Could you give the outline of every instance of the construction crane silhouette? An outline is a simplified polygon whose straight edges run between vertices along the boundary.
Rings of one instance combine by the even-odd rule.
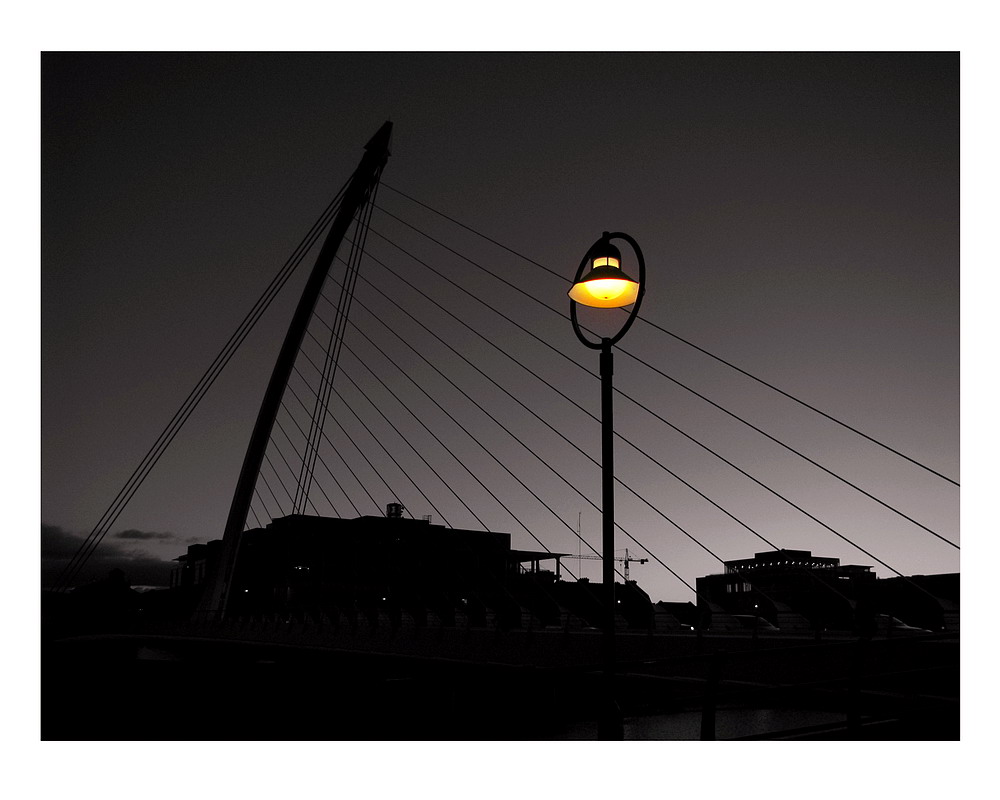
[[[613,556],[615,562],[623,563],[624,567],[623,571],[624,579],[629,581],[629,563],[636,563],[643,564],[648,562],[649,558],[639,558],[630,556],[627,547],[624,556]],[[573,555],[565,554],[563,558],[571,558],[585,560],[603,560],[603,556],[594,554],[585,554]]]

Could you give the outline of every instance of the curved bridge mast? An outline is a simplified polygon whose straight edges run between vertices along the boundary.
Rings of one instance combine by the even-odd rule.
[[[220,572],[211,591],[206,593],[208,601],[207,611],[224,613],[226,605],[226,590],[235,562],[239,539],[245,525],[257,479],[279,407],[298,352],[331,266],[346,233],[357,212],[368,199],[390,154],[392,122],[386,121],[365,147],[365,153],[345,191],[339,210],[333,221],[299,301],[273,369],[254,427],[235,490],[224,533]]]

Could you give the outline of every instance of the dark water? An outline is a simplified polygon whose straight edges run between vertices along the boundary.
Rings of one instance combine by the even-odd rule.
[[[42,667],[42,740],[280,741],[569,740],[597,739],[597,690],[594,676],[550,673],[482,667],[473,668],[312,652],[231,648],[191,652],[176,648],[76,644],[44,647]],[[698,740],[702,734],[701,690],[666,694],[654,699],[639,695],[624,703],[626,740]],[[715,712],[716,739],[737,739],[846,722],[843,710],[757,706],[726,707],[723,703]]]
[[[845,722],[845,715],[837,712],[814,710],[757,708],[724,708],[716,710],[715,735],[718,740],[738,739],[773,734],[781,734],[787,731]],[[696,740],[701,739],[702,713],[699,709],[662,714],[625,717],[624,729],[626,740]],[[595,739],[597,731],[596,723],[588,721],[567,726],[558,738],[573,740]]]
[[[549,738],[566,721],[567,705],[556,698],[559,687],[542,678],[503,670],[449,668],[444,666],[350,656],[257,649],[247,652],[227,648],[209,653],[123,646],[117,648],[101,645],[54,646],[43,652],[42,685],[42,739],[50,740],[388,740]]]

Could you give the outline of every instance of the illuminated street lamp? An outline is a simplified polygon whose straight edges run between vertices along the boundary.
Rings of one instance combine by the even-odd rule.
[[[635,320],[645,291],[645,265],[641,251],[636,241],[626,234],[604,232],[602,237],[592,245],[580,265],[569,293],[572,324],[577,337],[588,348],[600,350],[601,403],[602,411],[602,575],[605,596],[604,645],[604,705],[598,723],[598,738],[603,739],[623,739],[623,719],[614,695],[615,641],[614,486],[613,435],[613,345],[621,339]],[[586,337],[580,327],[577,316],[577,304],[605,309],[632,306],[627,318],[616,334],[593,342]],[[628,243],[636,256],[639,273],[638,281],[621,271],[621,252],[610,239],[622,239]]]
[[[584,268],[589,261],[591,268],[582,279],[579,272],[575,283],[569,293],[570,298],[577,303],[597,308],[614,308],[626,306],[636,302],[640,291],[640,284],[621,270],[621,253],[608,239],[601,238],[584,262]]]

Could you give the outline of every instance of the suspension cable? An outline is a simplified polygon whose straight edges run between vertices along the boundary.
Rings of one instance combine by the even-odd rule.
[[[740,422],[775,443],[796,455],[831,476],[906,520],[955,548],[960,549],[959,545],[931,529],[894,507],[810,458],[796,449],[779,440],[751,423],[672,377],[648,362],[629,352],[622,350],[622,352],[658,374],[690,392],[707,403]]]
[[[261,472],[258,477],[264,484],[277,506],[280,515],[281,509],[281,505],[276,496],[267,479],[265,475]],[[272,514],[272,519],[276,518]],[[266,512],[266,505],[265,510]]]
[[[931,468],[911,457],[783,390],[659,325],[645,317],[638,315],[640,320],[667,335],[793,401],[834,423],[928,472],[958,487],[959,483],[953,479]],[[505,245],[388,184],[383,184],[386,188],[491,243],[557,277],[564,282],[572,283],[566,276]],[[433,241],[433,238],[408,223],[402,222]],[[389,214],[384,208],[378,206],[379,210]]]
[[[371,216],[381,174],[380,168],[376,174],[374,187],[356,220],[356,230],[350,258],[335,322],[335,329],[331,329],[331,340],[327,351],[322,380],[323,391],[318,396],[311,423],[309,446],[303,460],[303,471],[300,477],[301,496],[297,493],[295,508],[304,503],[303,498],[308,497],[320,437],[313,434],[317,423],[321,428],[329,404],[330,392],[336,374],[345,326],[350,310]]]
[[[732,412],[728,411],[679,381],[666,375],[638,357],[618,346],[618,350],[657,372],[693,394],[711,404],[752,429],[764,435],[799,456],[903,518],[958,549],[958,545],[927,527],[885,502],[856,486],[852,483],[769,435]],[[566,360],[594,377],[594,373],[549,343],[469,291],[373,228],[373,232],[388,243],[454,286],[490,309]],[[548,310],[564,318],[563,314],[537,298],[512,284],[468,258],[446,246],[442,246],[510,286],[534,300]],[[616,387],[615,391],[633,401],[635,400]]]
[[[599,467],[598,462],[531,409],[467,358],[456,350],[432,330],[421,322],[399,303],[388,296],[385,292],[380,292],[397,308],[452,352],[507,395],[563,439],[593,463]],[[391,274],[408,285],[426,299],[454,318],[473,333],[482,338],[539,380],[554,390],[568,401],[593,419],[597,418],[517,359],[501,349],[473,328],[465,323],[416,287],[379,259],[367,253],[369,258],[384,268]],[[659,461],[631,442],[617,434],[620,438],[660,467],[679,480],[751,533],[774,549],[779,549],[776,545],[754,529],[671,471]],[[614,479],[656,513],[724,566],[725,560],[630,486],[620,479]],[[351,324],[363,338],[379,352],[395,369],[406,377],[446,414],[454,422],[465,431],[463,426],[432,397],[397,363],[356,324],[351,320]],[[693,587],[621,525],[617,522],[615,527],[641,548],[652,558],[698,596],[701,597]],[[358,304],[395,336],[412,350],[454,387],[462,391],[436,367],[425,358],[404,338],[385,323],[383,319],[359,299]],[[559,477],[596,510],[601,511],[594,503],[571,484],[515,436],[514,438],[555,474]],[[395,394],[367,365],[362,358],[347,345],[349,351],[361,363],[399,400]],[[751,584],[755,584],[754,577],[742,570],[734,569],[735,573]],[[755,585],[756,591],[764,598],[772,600],[767,592]],[[576,534],[595,554],[600,555],[577,531]],[[464,395],[469,399],[496,422],[495,418],[467,395]],[[321,293],[321,297],[332,306],[332,301]],[[371,281],[362,276],[362,280],[375,288]],[[625,580],[620,571],[615,568],[616,573]],[[477,444],[486,449],[478,440],[473,437]],[[834,588],[831,590],[843,597],[841,593]],[[519,524],[528,529],[515,517]],[[539,541],[529,530],[529,534]],[[511,432],[501,425],[504,431]],[[817,576],[809,575],[818,580]]]
[[[591,456],[584,451],[577,445],[566,437],[545,420],[536,414],[521,401],[499,384],[446,342],[439,336],[413,316],[401,306],[397,302],[393,301],[394,305],[428,333],[434,337],[452,352],[460,358],[507,395],[516,401],[524,408],[531,413],[551,430],[565,440],[579,452],[596,466],[600,469],[600,464]],[[601,509],[588,497],[583,493],[543,459],[507,428],[498,422],[498,424],[531,454],[572,489],[586,502],[592,506],[599,513]],[[621,480],[616,478],[616,483],[619,483],[648,505],[667,521],[675,526],[685,535],[712,555],[718,559],[717,555],[671,519]],[[384,356],[398,370],[402,371],[401,367],[384,353],[359,327],[358,332]],[[537,377],[539,377],[519,361],[511,356],[515,363],[527,370]],[[496,422],[497,420],[471,398],[468,398]],[[458,388],[454,383],[435,368],[449,383]],[[592,549],[595,554],[599,554],[586,540],[582,540]],[[365,309],[381,322],[380,318],[369,309]],[[380,264],[382,263],[370,255],[368,257]],[[539,378],[545,384],[553,388],[548,382],[543,379]],[[619,525],[616,525],[625,533],[629,533]],[[597,419],[584,410],[578,406],[576,406],[595,419]],[[772,544],[758,534],[757,535],[769,544]],[[470,328],[475,334],[477,332]],[[359,305],[363,306],[359,300]],[[465,397],[470,397],[466,393]],[[636,543],[642,545],[637,540]],[[390,272],[394,273],[390,268]]]
[[[289,500],[294,502],[294,499],[288,490],[283,480],[271,461],[266,450],[264,456],[265,460],[270,467]],[[274,444],[273,438],[269,436],[268,440],[270,444]],[[274,445],[276,450],[278,448]]]
[[[633,398],[625,394],[618,389],[614,389],[617,393],[621,394],[647,411],[675,430],[677,431],[725,462],[756,483],[766,489],[771,493],[825,528],[866,555],[872,558],[880,564],[901,577],[905,577],[900,572],[869,552],[862,547],[803,509],[774,490],[725,459],[717,453],[688,435]],[[459,286],[445,276],[441,276],[450,283],[463,291],[471,297],[475,298],[480,303],[517,326],[542,343],[571,362],[588,372],[588,370],[580,365],[571,358],[512,320],[504,314],[493,307],[490,304]],[[372,227],[372,231],[411,258],[432,271],[436,274],[441,275],[438,271],[390,240]],[[369,253],[369,257],[384,266],[386,266],[373,257]],[[401,277],[390,269],[397,278]],[[543,303],[546,308],[551,308]]]
[[[358,324],[352,321],[351,324],[363,338],[371,344],[398,372],[402,374],[427,396],[433,402],[456,424],[464,431],[468,434],[468,431],[445,409],[410,376],[406,371],[367,335]],[[464,395],[483,412],[496,422],[498,421],[487,412],[474,400],[466,394],[436,367],[426,359],[402,337],[386,324],[379,315],[378,315],[363,302],[358,300],[358,305],[365,310],[412,350],[434,369],[447,381]],[[620,483],[637,497],[648,505],[664,519],[678,529],[682,533],[701,547],[713,557],[721,563],[725,564],[724,560],[717,554],[696,538],[659,509],[654,506],[647,500],[636,492],[629,486],[620,480],[616,479],[616,482]],[[484,373],[467,359],[455,350],[436,334],[426,326],[418,320],[404,308],[396,302],[394,300],[393,303],[396,307],[438,340],[466,362],[503,391],[517,401],[517,398],[512,395],[505,389]],[[628,531],[618,523],[616,523],[616,527],[632,541],[641,548],[656,561],[669,571],[669,572],[689,589],[697,595],[698,595],[697,591],[686,581],[682,578],[671,568]],[[504,505],[500,503],[528,533],[540,544],[545,547],[539,539]],[[527,447],[522,441],[512,434],[511,435],[530,452],[559,477],[558,473],[554,470],[530,448]],[[563,478],[564,482],[576,491],[581,497],[598,511],[601,511],[594,503],[571,484]],[[580,540],[590,548],[593,553],[600,556],[600,553],[584,538],[577,532],[574,532]],[[743,523],[740,523],[749,530],[771,546],[777,549],[775,545]],[[393,274],[397,274],[389,268],[378,259],[368,253],[368,257],[377,263],[388,269]],[[586,457],[594,463],[597,464],[595,460],[573,443],[569,442]],[[559,435],[563,435],[543,419],[536,414],[535,416],[539,418],[542,422]],[[364,360],[360,358],[360,356],[351,349],[349,345],[345,345],[352,354],[364,365]],[[489,453],[487,448],[473,436],[469,434],[483,450]],[[329,303],[333,303],[322,294],[320,295]],[[624,579],[620,571],[615,568],[617,574]],[[523,367],[524,365],[520,362],[514,359],[516,363]],[[361,277],[367,283],[371,283],[367,278]],[[510,433],[505,426],[500,425],[504,430]],[[522,403],[521,403],[529,412],[534,413]],[[767,596],[763,591],[759,590],[762,595]],[[470,328],[473,332],[479,334],[475,330]],[[376,374],[369,368],[368,368],[372,374]],[[542,379],[547,385],[552,386]],[[506,469],[505,465],[501,464],[501,465]],[[491,495],[494,494],[490,490]],[[388,295],[385,295],[388,299]]]
[[[274,519],[269,512],[263,498],[260,494],[256,486],[255,485],[254,492],[255,496],[256,494],[257,499],[266,518]],[[260,521],[257,517],[258,524],[262,527],[264,525],[260,525]],[[256,513],[255,516],[256,519]]]
[[[391,301],[396,308],[402,312],[480,374],[558,435],[571,445],[586,458],[600,468],[600,464],[597,461],[521,401],[506,389],[495,381],[472,362],[452,347],[433,331],[418,320],[396,301]],[[698,494],[718,509],[727,515],[755,536],[776,550],[780,549],[775,544],[690,484],[678,476],[656,459],[620,435],[616,434],[638,451]],[[672,525],[684,535],[704,550],[721,564],[726,565],[725,560],[645,498],[637,492],[628,484],[616,477],[615,481],[648,506],[663,519]],[[615,527],[642,549],[696,595],[701,596],[693,587],[620,524],[616,523]],[[551,384],[501,348],[497,348],[517,364],[568,400],[575,406],[593,419],[599,421],[596,417],[585,410]],[[356,324],[352,322],[358,333],[386,358],[396,369],[423,391],[421,387],[390,357]],[[429,297],[400,276],[393,270],[374,256],[368,253],[368,257],[385,268],[392,274],[409,285],[420,294],[446,312],[451,314]],[[405,339],[393,330],[373,311],[359,299],[358,304],[363,308],[399,339],[409,346]],[[399,399],[395,394],[348,345],[348,350],[388,389],[398,401]],[[748,582],[754,583],[753,577],[742,570],[734,569],[734,572]],[[456,318],[461,323],[472,332],[495,347],[492,342],[477,331]],[[766,591],[755,585],[758,593],[767,599],[772,600]],[[579,494],[597,510],[601,511],[596,505],[577,490]],[[600,555],[586,540],[580,537],[582,541],[588,545],[595,554]],[[452,416],[434,401],[449,418],[456,422]],[[845,596],[834,588],[830,587],[834,592],[843,597]],[[361,277],[367,283],[375,288],[368,279]],[[323,299],[332,304],[330,300],[321,294]],[[383,291],[382,295],[391,300]],[[617,574],[621,577],[621,573],[616,569]],[[812,578],[818,577],[809,573]],[[440,371],[434,368],[447,379]],[[424,394],[430,397],[425,390]]]
[[[330,475],[336,485],[353,509],[357,517],[362,515],[350,496],[342,486],[332,471],[326,464],[324,460],[320,456],[319,460]],[[353,472],[343,456],[324,433],[324,437],[327,441],[334,453],[344,465],[348,472],[357,480]],[[285,410],[289,417],[299,430],[305,437],[305,433],[301,428],[298,422],[287,407],[282,402],[282,406]],[[285,387],[305,410],[309,411],[290,384]],[[296,369],[295,371],[305,380],[303,376]]]
[[[341,461],[351,474],[355,481],[368,496],[375,508],[377,513],[381,513],[381,504],[376,501],[374,497],[368,489],[366,485],[360,479],[352,468],[347,463],[343,456],[339,452],[335,451],[340,457]],[[295,391],[288,385],[289,390],[298,402],[302,405],[304,409],[309,410]],[[348,438],[351,443],[360,453],[361,451],[354,441],[348,435]],[[305,380],[301,373],[296,366],[293,365],[293,369],[299,376]],[[352,506],[354,506],[357,513],[361,516],[360,512],[352,501]],[[306,384],[307,388],[309,388],[311,393],[313,391],[307,382]],[[329,443],[329,439],[324,432],[323,435]],[[387,487],[391,493],[392,489],[386,484]]]
[[[360,328],[357,324],[350,320],[350,324],[357,329],[359,333],[383,355],[389,362],[393,364],[394,367],[409,380],[414,383],[415,386],[423,392],[430,399],[454,422],[466,433],[478,444],[479,444],[481,448],[489,454],[489,451],[473,436],[469,433],[467,429],[466,429],[459,423],[457,421],[454,417],[435,401],[432,396],[427,393],[416,381],[414,381],[412,377],[407,373],[394,361],[369,338]],[[487,490],[508,513],[514,518],[516,522],[521,525],[521,526],[531,537],[535,539],[536,542],[546,550],[546,552],[551,552],[547,546],[528,528],[524,525],[516,515],[504,504],[500,501],[498,497],[481,482],[474,474],[469,470],[467,466],[466,469],[473,478],[477,480],[483,488]],[[414,416],[414,418],[421,422],[422,422],[407,406],[403,403],[402,402],[394,392],[382,381],[378,377],[376,373],[372,370],[371,369],[357,353],[352,349],[350,345],[347,345],[346,342],[344,346],[348,349],[348,352],[352,353],[359,362],[360,363],[367,368],[369,372],[379,380],[382,385],[386,387],[390,392],[395,397],[402,407],[406,408],[406,410]],[[344,368],[340,369],[343,373],[351,382],[368,401],[371,404],[378,410],[374,403],[370,400],[367,395],[360,387],[349,375],[348,371]],[[387,419],[386,420],[400,436],[415,452],[417,452],[415,448],[412,447],[412,446],[406,438],[402,435],[391,421],[383,414],[383,418]],[[568,566],[564,565],[563,564],[563,569],[575,579],[576,581],[577,577],[573,571]],[[476,519],[480,521],[480,522],[487,531],[489,530],[487,527],[479,518],[467,505],[466,507],[476,518]],[[594,550],[592,546],[581,536],[580,538],[581,540],[582,541],[588,545],[594,553],[599,555],[596,550]],[[370,309],[369,310],[362,301],[358,300],[358,304],[363,308],[371,313],[373,313]],[[437,436],[433,434],[433,432],[429,430],[431,429],[425,427],[428,431],[436,440],[440,441]],[[327,302],[332,304],[332,302],[321,293],[321,297],[323,297]],[[455,495],[463,505],[465,505],[464,501],[462,501],[460,497],[459,498],[457,494]],[[428,464],[434,474],[437,475],[437,472]],[[503,468],[507,469],[505,465],[498,461]],[[622,575],[621,574],[616,568],[616,573],[620,576]],[[550,594],[546,591],[546,595],[547,595],[552,599]],[[543,501],[539,499],[536,494],[536,499],[538,499],[545,505]],[[348,405],[348,408],[350,408],[350,404],[346,404],[346,400],[344,405]],[[516,476],[513,475],[513,473],[509,473],[513,476],[517,480]],[[363,277],[362,279],[369,283],[371,283],[365,279]],[[385,451],[390,455],[390,459],[393,456],[387,452],[389,451]],[[364,425],[363,421],[362,421],[358,418],[360,422]],[[459,463],[463,463],[463,466],[465,466],[463,462],[459,462]],[[343,399],[341,396],[341,400],[343,401]],[[354,417],[357,417],[356,413]],[[427,499],[426,496],[425,494],[425,499]],[[419,486],[418,488],[417,486],[418,490],[419,492]],[[389,330],[391,331],[391,327]],[[449,453],[451,452],[449,449]],[[417,453],[418,455],[419,457],[419,453]],[[551,507],[549,510],[551,511]],[[370,254],[369,257],[371,258]],[[509,470],[506,471],[510,472]],[[377,316],[376,319],[378,319]],[[444,481],[441,482],[444,483]],[[429,499],[428,502],[430,502]],[[339,397],[339,392],[338,395]]]
[[[523,369],[594,421],[600,422],[600,419],[529,367],[449,311],[382,261],[368,253],[368,257],[484,341]],[[599,468],[599,462],[530,408],[519,398],[498,383],[467,358],[452,347],[433,331],[418,320],[394,300],[394,305],[466,363],[578,451]],[[627,438],[615,433],[616,437],[644,456],[746,529],[755,536],[773,548],[778,549],[776,545],[674,472],[657,459]],[[621,479],[616,476],[615,481],[627,489],[657,512],[663,514]]]
[[[371,340],[357,324],[352,322],[351,323],[362,336],[370,343],[395,367],[397,371],[405,377],[430,400],[454,423],[476,443],[485,452],[496,460],[496,458],[478,439],[435,399],[398,364]],[[515,521],[519,525],[539,544],[548,550],[548,549],[517,516],[480,478],[473,473],[469,467],[463,461],[456,458],[456,459],[477,483],[493,497],[493,498]],[[383,324],[390,331],[406,344],[405,340],[400,337],[389,327],[369,308],[361,301],[359,299],[358,304],[372,315],[377,320]],[[581,536],[580,539],[584,543],[590,548],[593,553],[600,555],[600,553]],[[354,353],[348,344],[347,346],[349,351],[353,353],[357,359],[357,353]],[[502,468],[507,469],[505,465],[498,461],[498,462]],[[362,280],[367,280],[362,275]],[[359,359],[363,365],[364,364],[363,360]],[[369,253],[369,258],[374,258],[370,255]],[[327,297],[327,302],[331,302]],[[419,356],[419,352],[415,351]],[[517,480],[516,476],[512,476]]]
[[[464,463],[455,454],[426,424],[423,420],[410,409],[399,397],[386,382],[382,380],[374,370],[372,370],[351,346],[345,343],[348,352],[352,354],[357,360],[393,397],[424,429],[454,460],[459,465],[465,467]],[[488,526],[475,512],[451,487],[449,483],[443,480],[436,470],[424,461],[439,480],[443,484],[448,487],[452,494],[469,512],[486,531],[490,531]],[[350,379],[352,383],[358,389],[368,402],[371,405],[382,414],[381,410],[377,406],[365,392],[363,391],[355,380]],[[333,304],[322,292],[319,296],[327,302]],[[407,444],[420,456],[419,452],[407,440]],[[387,419],[386,420],[398,434],[398,429]],[[359,299],[358,304],[368,310]],[[363,336],[370,341],[366,335],[362,332]],[[480,482],[480,485],[486,486]]]
[[[250,508],[250,512],[256,521],[258,528],[264,528],[252,505]],[[244,531],[247,527],[245,524]]]
[[[577,445],[566,437],[549,423],[538,415],[512,394],[486,374],[474,364],[457,351],[430,329],[418,320],[397,302],[392,301],[397,308],[413,320],[417,324],[426,331],[433,336],[452,352],[460,358],[506,394],[517,402],[528,411],[532,414],[550,429],[570,444],[585,457],[597,466],[600,467],[599,463]],[[695,537],[658,508],[637,492],[630,486],[620,479],[616,478],[616,483],[620,484],[648,506],[656,513],[682,533],[684,535],[704,550],[721,563],[725,565],[725,561],[716,553]],[[688,486],[725,513],[738,522],[749,531],[774,549],[778,549],[776,545],[759,533],[714,502],[685,481],[681,480],[681,482]],[[559,477],[596,510],[600,512],[600,508],[584,495],[549,465],[515,436],[515,440],[521,444],[555,474]],[[403,369],[376,344],[364,332],[357,324],[352,322],[352,324],[362,336],[392,364],[397,370],[405,375],[420,388],[418,384],[410,378]],[[664,566],[673,575],[683,582],[675,572],[650,551],[628,531],[616,522],[616,527],[623,533],[644,550],[652,557]],[[405,339],[386,325],[377,314],[360,301],[357,303],[382,324],[402,341],[409,346],[419,355],[418,351],[407,343]],[[517,364],[528,371],[533,375],[551,388],[555,389],[558,393],[562,394],[559,390],[543,379],[538,376],[519,361],[508,354],[509,357]],[[657,460],[640,449],[636,447],[638,451],[663,468],[672,475],[675,474],[664,466]],[[376,258],[368,254],[371,259],[385,268],[393,274],[399,277],[396,273]],[[571,399],[567,397],[568,400],[594,419],[598,419],[576,404]],[[456,385],[436,368],[431,365],[433,368],[454,386]],[[595,554],[599,554],[586,540],[580,537],[582,541],[588,545]],[[473,400],[472,402],[476,404],[479,408],[489,415],[481,406]],[[471,328],[468,328],[474,333],[481,336],[478,332]],[[451,415],[445,412],[454,422],[455,420]],[[423,295],[434,303],[433,299]],[[684,582],[686,586],[690,589],[690,585]],[[367,283],[371,282],[363,278]],[[501,425],[509,433],[511,432]],[[388,298],[389,295],[383,295]],[[327,302],[330,302],[327,297]],[[618,574],[621,575],[620,571]]]
[[[443,373],[402,337],[386,325],[387,329],[395,335],[420,358],[439,374],[445,380],[539,461],[574,490],[585,500],[599,510],[595,504],[549,465],[530,447],[507,427]],[[566,527],[595,553],[599,555],[598,551],[567,523],[543,500],[485,447],[476,438],[436,401],[415,381],[409,379],[454,422],[465,432],[504,469],[543,505]],[[372,341],[355,323],[351,322],[361,335],[378,350],[398,370],[409,378],[405,370]],[[359,305],[364,308],[385,326],[385,324],[379,317],[360,301]],[[529,529],[529,534],[542,546],[549,550]],[[378,263],[377,259],[368,254],[370,258]]]
[[[275,423],[288,442],[295,453],[295,445],[281,424],[279,419],[276,415]],[[276,449],[284,462],[290,474],[294,474],[294,470],[285,458],[281,450],[275,442]],[[323,492],[325,498],[336,516],[340,518],[340,514],[337,510],[336,507],[325,493]],[[319,516],[320,514],[319,510],[315,505],[312,500],[307,498],[308,503]],[[280,405],[290,417],[292,416],[283,402]],[[324,490],[320,487],[321,492]]]
[[[452,527],[445,515],[438,509],[423,490],[413,479],[360,417],[354,409],[335,388],[330,387],[343,404],[366,430],[371,437],[388,456],[407,479],[424,499],[444,521],[447,526]],[[340,422],[336,416],[328,413],[333,420],[366,462],[369,467],[382,482],[393,496],[397,498],[401,496],[387,482],[380,472],[371,462]],[[448,485],[423,457],[395,427],[389,422],[398,435],[403,439],[434,474],[443,485]],[[381,413],[377,406],[361,390],[361,393],[375,409]],[[316,369],[316,366],[304,351],[302,354],[311,365]],[[310,336],[315,339],[308,330]]]
[[[959,482],[935,470],[892,447],[880,441],[764,380],[670,331],[652,321],[639,315],[639,319],[657,330],[710,357],[722,364],[734,370],[840,426],[945,481],[959,487]]]
[[[57,592],[64,592],[96,549],[192,413],[295,270],[334,214],[348,185],[349,180],[339,191],[255,303],[163,430],[70,561],[61,572],[54,587]]]
[[[269,443],[273,445],[274,449],[280,457],[290,475],[294,475],[294,471],[277,442],[269,435]],[[306,500],[307,503],[318,516],[319,511],[312,500],[308,498]],[[291,440],[289,439],[282,426],[276,425],[284,435],[291,445]],[[292,446],[294,453],[294,444]],[[267,457],[265,451],[265,458]],[[277,417],[275,421],[277,423]]]
[[[339,369],[342,373],[368,402],[372,407],[376,409],[385,420],[408,446],[419,456],[444,486],[449,486],[419,452],[388,418],[368,396],[356,381],[350,376],[349,372],[346,368],[342,367]],[[404,475],[407,474],[395,458],[381,442],[372,432],[368,426],[354,410],[351,404],[347,402],[340,393],[334,387],[333,391],[345,406],[372,437],[382,448],[384,452],[388,455]],[[352,443],[369,465],[375,474],[385,483],[384,479],[375,467],[374,467],[354,441],[350,435],[335,416],[333,416],[334,421],[345,435]],[[413,479],[407,475],[409,480],[428,503],[441,517],[450,528],[451,526],[444,514],[436,507],[427,495]],[[453,491],[455,496],[476,518],[483,526],[488,531],[486,526],[465,502]],[[342,345],[347,348],[348,352],[352,353],[359,362],[371,371],[364,362],[350,346],[345,343]],[[307,354],[303,352],[302,354],[314,369],[318,370],[317,366],[312,361]],[[525,528],[547,552],[550,552],[546,546],[526,528]],[[564,564],[563,567],[575,580],[577,575],[568,567]],[[543,591],[548,598],[554,602],[554,599],[549,592],[542,587]],[[513,600],[513,596],[505,587],[501,586],[501,589]],[[322,292],[321,297],[332,305],[332,302]],[[348,320],[353,327],[358,328],[355,322]],[[312,334],[307,331],[313,340],[318,342]],[[326,325],[325,321],[317,317],[324,326]],[[387,488],[395,494],[394,490],[386,484]],[[296,367],[295,370],[300,376],[304,378]],[[360,300],[357,302],[364,307]],[[335,279],[330,279],[335,283],[337,283]],[[339,338],[343,341],[343,335]],[[405,404],[401,404],[405,409]],[[305,383],[308,387],[308,382]]]

